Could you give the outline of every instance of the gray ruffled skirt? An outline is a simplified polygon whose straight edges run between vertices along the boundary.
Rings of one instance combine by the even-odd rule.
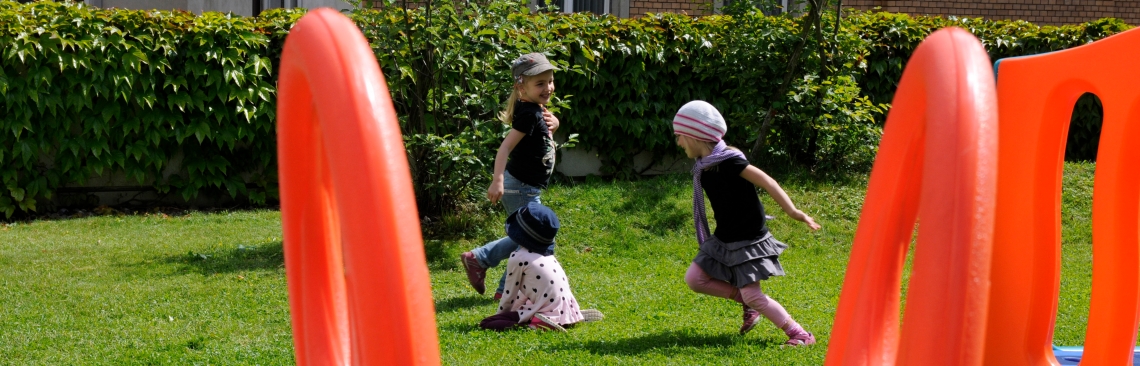
[[[710,236],[700,247],[699,251],[693,261],[711,277],[716,279],[725,281],[738,288],[763,280],[767,279],[771,276],[781,276],[785,274],[778,257],[788,246],[775,239],[768,233],[762,238],[755,240],[748,240],[725,243],[714,236]]]

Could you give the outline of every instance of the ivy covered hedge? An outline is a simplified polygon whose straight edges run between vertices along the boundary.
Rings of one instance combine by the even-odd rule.
[[[980,38],[992,61],[1002,58],[1045,53],[1080,46],[1126,30],[1132,27],[1117,19],[1104,19],[1088,22],[1080,25],[1056,27],[1051,26],[1039,27],[1025,21],[995,21],[980,19],[947,19],[935,17],[912,17],[900,14],[884,13],[868,13],[851,19],[851,27],[857,30],[868,43],[871,57],[867,59],[868,67],[860,82],[864,94],[870,96],[872,100],[886,102],[892,97],[906,59],[921,40],[932,31],[951,25],[965,28]],[[1102,113],[1100,101],[1089,93],[1078,100],[1071,121],[1065,156],[1067,160],[1095,161],[1100,132]]]
[[[0,151],[0,179],[4,188],[0,196],[0,210],[8,217],[16,210],[35,210],[44,199],[51,199],[59,187],[81,184],[91,178],[106,174],[120,174],[142,185],[192,198],[205,190],[227,191],[231,196],[262,202],[276,195],[274,111],[275,83],[272,74],[285,34],[300,14],[275,12],[259,18],[230,17],[216,13],[199,16],[184,12],[152,12],[121,10],[100,10],[71,3],[37,2],[26,4],[0,1]],[[180,161],[180,169],[170,170],[171,160]]]
[[[827,28],[825,42],[810,42],[786,95],[773,95],[786,72],[788,58],[798,43],[802,19],[753,13],[695,18],[665,13],[636,19],[531,12],[520,2],[500,1],[457,8],[447,1],[432,1],[427,7],[411,10],[392,8],[355,12],[352,17],[372,43],[402,121],[421,211],[430,216],[451,208],[485,188],[494,153],[506,128],[494,118],[509,90],[509,61],[523,52],[544,51],[560,66],[553,108],[562,121],[562,131],[576,135],[580,147],[597,149],[611,174],[632,174],[632,156],[645,150],[659,156],[676,153],[668,121],[679,106],[691,99],[706,99],[719,107],[729,120],[729,143],[745,148],[755,141],[761,117],[773,105],[777,112],[761,165],[801,164],[822,172],[866,169],[873,158],[888,102],[909,52],[933,29],[957,25],[978,34],[994,58],[1036,53],[1079,45],[1127,29],[1127,24],[1111,19],[1064,27],[1038,27],[1028,23],[922,17],[883,13],[845,12],[839,32]],[[95,9],[71,3],[39,2],[24,4],[0,0],[0,209],[6,216],[35,209],[59,189],[101,175],[120,174],[144,185],[189,199],[208,192],[260,203],[276,199],[274,112],[276,67],[285,34],[303,11],[273,10],[252,18],[221,15]],[[831,13],[821,23],[835,24]]]

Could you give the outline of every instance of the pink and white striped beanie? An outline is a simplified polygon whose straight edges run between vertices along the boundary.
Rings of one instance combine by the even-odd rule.
[[[721,141],[727,129],[725,120],[716,108],[707,102],[699,100],[694,100],[683,105],[674,117],[672,124],[675,134],[688,136],[702,141],[713,142],[717,142]]]

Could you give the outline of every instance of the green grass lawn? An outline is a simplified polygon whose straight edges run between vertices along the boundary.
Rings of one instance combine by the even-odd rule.
[[[111,216],[14,224],[0,227],[0,364],[22,365],[129,364],[292,364],[293,354],[281,241],[280,216],[275,210],[217,214]]]
[[[821,341],[814,347],[781,348],[785,336],[766,321],[746,336],[737,335],[741,309],[729,301],[691,293],[682,277],[696,250],[691,218],[691,179],[685,175],[672,175],[631,182],[588,181],[555,185],[542,198],[562,219],[557,252],[582,306],[598,308],[607,315],[602,322],[584,324],[563,334],[520,331],[500,333],[478,330],[477,323],[497,308],[489,293],[481,297],[469,288],[457,255],[494,238],[502,226],[486,225],[464,239],[426,240],[436,308],[441,350],[444,364],[481,365],[546,364],[733,364],[818,365],[823,360],[864,191],[865,182],[829,183],[794,177],[777,177],[799,206],[825,227],[818,233],[776,211],[770,225],[775,236],[791,246],[780,259],[789,275],[762,282],[763,288]],[[293,355],[281,245],[280,214],[273,210],[170,216],[159,214],[34,221],[0,226],[0,364],[293,364]],[[1062,290],[1055,338],[1058,345],[1078,345],[1083,343],[1091,278],[1091,164],[1067,164],[1064,189]],[[502,267],[489,271],[488,289],[492,292]],[[766,208],[777,207],[764,195]]]

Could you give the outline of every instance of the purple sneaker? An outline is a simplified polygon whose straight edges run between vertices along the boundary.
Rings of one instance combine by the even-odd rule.
[[[486,269],[482,267],[471,252],[463,252],[460,257],[470,284],[480,295],[484,294],[485,290],[484,280],[486,273]]]
[[[747,333],[754,328],[760,316],[759,312],[744,305],[743,308],[743,321],[742,325],[740,329],[740,334],[743,335]]]

